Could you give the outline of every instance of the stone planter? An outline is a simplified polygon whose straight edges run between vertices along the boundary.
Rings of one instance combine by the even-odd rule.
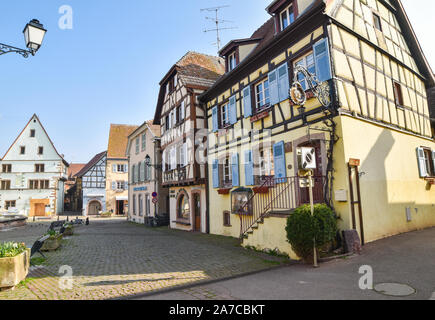
[[[74,233],[74,229],[72,228],[66,228],[63,234],[65,236],[72,236]]]
[[[30,265],[30,249],[27,249],[26,251],[17,256],[10,258],[0,258],[0,291],[13,288],[26,278],[28,274]]]
[[[43,252],[50,251],[54,251],[58,249],[61,243],[62,237],[62,235],[60,235],[54,238],[50,238],[45,241],[41,249],[41,251],[45,251]]]

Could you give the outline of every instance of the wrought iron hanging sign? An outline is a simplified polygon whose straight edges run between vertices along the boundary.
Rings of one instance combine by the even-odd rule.
[[[308,86],[311,90],[313,94],[324,107],[329,107],[330,103],[331,103],[329,83],[327,81],[323,82],[320,82],[315,75],[310,73],[306,68],[299,65],[300,66],[295,66],[294,73],[294,77],[293,84],[289,91],[290,98],[293,103],[302,107],[304,106],[307,100],[307,96],[303,87],[298,80],[299,73],[303,74],[304,77]]]

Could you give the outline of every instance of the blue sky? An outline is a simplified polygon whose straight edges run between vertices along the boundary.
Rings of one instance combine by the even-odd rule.
[[[216,55],[215,33],[204,33],[203,29],[215,27],[206,17],[214,14],[199,12],[201,8],[230,5],[221,11],[222,19],[234,21],[226,26],[236,26],[238,29],[222,31],[223,45],[233,38],[244,38],[249,36],[269,18],[264,9],[271,0],[174,0],[166,1],[132,0],[125,1],[115,0],[52,0],[48,1],[17,0],[0,2],[0,42],[24,48],[22,32],[25,24],[32,18],[38,18],[48,31],[42,48],[35,57],[26,59],[14,54],[0,56],[0,157],[3,155],[32,115],[37,113],[59,152],[70,162],[88,162],[96,153],[106,150],[110,123],[138,124],[153,118],[159,88],[158,83],[172,65],[189,50]],[[435,47],[432,34],[426,31],[434,28],[432,14],[435,10],[435,2],[431,0],[419,0],[419,6],[415,6],[415,1],[403,0],[405,6],[424,50],[431,64],[435,66]],[[66,4],[73,8],[73,30],[61,30],[58,26],[59,8]]]

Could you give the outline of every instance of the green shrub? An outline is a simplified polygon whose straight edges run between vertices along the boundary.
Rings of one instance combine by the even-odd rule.
[[[0,244],[0,258],[11,258],[21,254],[22,253],[27,249],[24,243],[20,243],[8,242],[6,243]]]
[[[314,238],[316,242],[316,248],[321,248],[326,244],[330,242],[335,238],[337,230],[337,220],[333,211],[329,207],[324,204],[320,204],[314,206],[314,216],[311,215],[311,209],[310,205],[305,205],[298,208],[290,216],[288,219],[286,229],[288,242],[290,243],[295,253],[304,260],[307,261],[313,256]]]

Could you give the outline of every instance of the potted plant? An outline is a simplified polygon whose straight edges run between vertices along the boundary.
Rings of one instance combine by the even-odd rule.
[[[13,288],[22,281],[26,278],[29,271],[30,263],[30,249],[27,248],[24,243],[17,243],[9,242],[7,243],[0,244],[0,291],[7,289]]]
[[[60,245],[62,239],[62,235],[58,232],[53,230],[49,230],[46,235],[47,235],[51,236],[46,240],[45,240],[43,245],[41,249],[41,251],[54,251],[58,249]]]
[[[68,236],[72,236],[74,233],[74,229],[72,224],[65,224],[64,226],[65,230],[63,234],[63,235]]]

